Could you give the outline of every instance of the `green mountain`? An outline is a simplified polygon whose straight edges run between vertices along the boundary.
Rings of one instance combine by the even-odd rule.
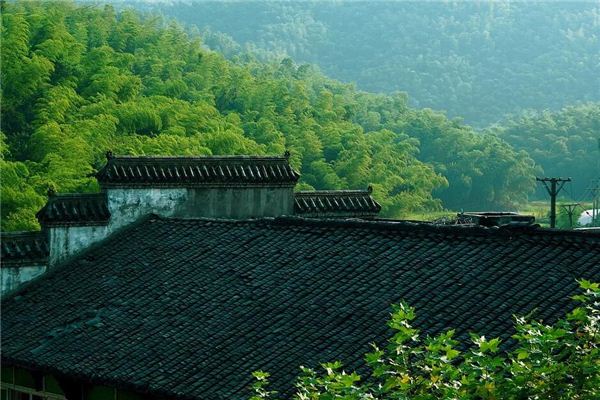
[[[496,134],[508,142],[515,148],[525,150],[542,169],[544,175],[552,177],[573,177],[573,182],[568,185],[564,194],[574,200],[580,201],[593,180],[600,178],[600,103],[590,103],[574,107],[567,107],[555,112],[526,112],[507,121],[502,125],[491,128],[488,132]],[[546,197],[546,191],[540,185],[536,194]]]
[[[244,61],[232,62],[220,54],[203,48],[200,38],[186,34],[179,25],[131,11],[116,12],[111,5],[76,5],[70,2],[2,2],[2,136],[2,186],[2,230],[36,228],[34,213],[43,203],[47,188],[52,185],[58,192],[93,191],[98,189],[89,174],[101,167],[106,149],[118,154],[200,155],[205,154],[282,154],[287,149],[292,152],[292,163],[302,174],[300,188],[363,188],[371,184],[386,216],[401,216],[410,211],[443,207],[466,208],[508,207],[525,200],[533,186],[534,163],[525,152],[516,152],[506,142],[491,134],[479,134],[460,122],[433,111],[410,108],[405,94],[377,95],[360,92],[353,87],[324,77],[308,65],[295,65],[289,58],[277,63],[259,62],[247,55]]]
[[[273,55],[287,55],[297,61],[317,64],[328,76],[347,82],[356,82],[359,89],[375,92],[407,91],[413,106],[447,110],[450,117],[461,117],[471,125],[482,127],[502,120],[506,114],[520,113],[522,109],[554,110],[581,102],[600,101],[600,3],[584,1],[562,2],[466,1],[407,2],[375,1],[269,1],[255,2],[175,1],[152,3],[129,2],[137,7],[156,10],[205,31],[207,45],[231,56],[247,49]]]

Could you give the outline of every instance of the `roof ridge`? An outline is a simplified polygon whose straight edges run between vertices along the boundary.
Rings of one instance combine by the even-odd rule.
[[[359,218],[308,218],[297,216],[270,217],[241,220],[234,220],[210,218],[188,218],[166,217],[154,215],[152,220],[171,221],[180,221],[186,223],[200,222],[244,225],[251,224],[269,226],[305,226],[366,229],[394,231],[418,231],[436,233],[447,233],[456,236],[487,237],[510,237],[514,236],[525,237],[535,237],[555,239],[575,239],[579,242],[583,241],[595,243],[600,241],[600,233],[542,228],[535,226],[523,226],[487,227],[476,225],[444,225],[434,224],[423,221],[393,220],[367,220]],[[561,244],[558,240],[555,244]]]
[[[220,187],[226,186],[259,187],[275,186],[282,187],[294,187],[301,175],[291,166],[288,153],[283,156],[251,156],[245,155],[176,157],[168,156],[115,156],[108,154],[106,163],[95,175],[102,189],[110,187]]]
[[[175,160],[180,161],[190,160],[195,161],[227,160],[247,160],[258,161],[263,160],[274,161],[272,160],[281,161],[286,161],[289,159],[284,156],[263,156],[241,155],[220,155],[214,156],[210,155],[200,156],[146,156],[148,155],[140,156],[134,156],[124,155],[122,156],[113,156],[108,160],[130,160],[141,161],[145,160],[156,161],[160,161],[164,160],[171,161]]]
[[[324,215],[330,214],[353,216],[363,215],[371,217],[375,215],[381,210],[381,206],[372,196],[372,187],[370,186],[365,190],[357,189],[302,191],[294,193],[294,208],[297,215]]]
[[[107,196],[106,192],[92,192],[70,193],[55,193],[48,197],[48,199],[61,199],[59,200],[68,199],[94,198],[93,199],[106,197]]]
[[[356,227],[365,228],[395,230],[416,229],[420,229],[432,231],[443,231],[467,233],[482,233],[483,235],[498,236],[506,236],[507,233],[534,233],[541,236],[560,237],[581,237],[587,239],[593,239],[600,240],[600,233],[581,232],[572,230],[564,230],[544,228],[540,228],[535,225],[513,227],[509,226],[499,227],[487,227],[476,225],[446,225],[434,224],[423,221],[393,220],[367,220],[356,218],[341,219],[337,218],[326,219],[306,218],[291,216],[284,216],[274,218],[274,224],[311,225],[326,225],[338,227],[345,227],[352,228]]]
[[[103,225],[108,223],[111,215],[108,206],[107,192],[83,193],[65,193],[61,194],[49,192],[48,198],[46,204],[36,213],[36,217],[42,225],[80,225],[99,224]]]
[[[369,195],[372,193],[368,190],[354,189],[344,189],[342,190],[325,190],[303,191],[298,191],[293,194],[296,195],[303,196],[318,195],[348,195],[352,194],[361,195]]]
[[[8,233],[2,232],[1,239],[0,257],[2,261],[0,264],[0,269],[23,266],[27,266],[45,264],[49,253],[48,238],[45,231],[32,231],[30,232],[24,232]],[[12,292],[12,287],[2,294],[3,295]]]
[[[40,230],[41,231],[10,231],[6,232],[4,231],[0,232],[0,236],[4,238],[24,238],[36,236],[44,236],[44,232]]]

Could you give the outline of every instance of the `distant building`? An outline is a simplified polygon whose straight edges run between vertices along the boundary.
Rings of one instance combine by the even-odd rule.
[[[367,191],[292,192],[298,176],[285,157],[210,157],[194,158],[110,157],[97,177],[103,192],[90,195],[52,195],[38,215],[43,233],[3,235],[1,271],[12,269],[11,291],[2,299],[2,398],[95,399],[246,399],[252,371],[260,369],[271,372],[274,389],[288,394],[301,365],[317,367],[319,363],[339,359],[350,369],[357,367],[371,342],[383,342],[389,333],[386,324],[391,304],[404,299],[417,308],[416,326],[425,334],[435,334],[454,326],[457,338],[465,343],[470,331],[510,340],[514,316],[530,313],[550,324],[574,306],[569,297],[576,291],[578,277],[600,282],[600,233],[546,230],[521,220],[482,212],[473,223],[449,226],[376,219],[380,207]],[[40,276],[15,288],[30,273],[16,274],[17,268],[35,268]]]

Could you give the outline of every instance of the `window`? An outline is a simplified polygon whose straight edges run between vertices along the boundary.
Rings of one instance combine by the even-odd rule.
[[[3,400],[66,400],[64,396],[59,395],[55,394],[42,392],[38,392],[32,389],[24,388],[14,389],[2,388],[1,393],[0,399]]]
[[[66,400],[66,396],[62,395],[60,389],[51,390],[57,384],[51,385],[55,381],[53,378],[48,381],[48,377],[27,370],[14,367],[3,366],[2,369],[0,388],[0,400]]]
[[[16,390],[10,389],[6,390],[2,390],[2,399],[5,400],[45,400],[43,397],[29,393],[24,392],[20,392]]]

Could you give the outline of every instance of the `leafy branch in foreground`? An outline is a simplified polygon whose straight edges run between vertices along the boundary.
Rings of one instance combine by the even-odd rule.
[[[365,355],[365,360],[370,369],[370,375],[363,378],[359,374],[344,371],[340,362],[322,364],[323,372],[301,366],[301,374],[297,379],[294,399],[309,400],[354,399],[600,399],[600,284],[583,280],[579,282],[582,294],[572,297],[582,304],[552,326],[518,317],[515,318],[515,345],[509,353],[501,351],[499,338],[490,339],[471,333],[472,344],[466,352],[458,349],[458,341],[453,339],[454,331],[450,330],[434,337],[420,338],[419,333],[411,324],[415,317],[415,309],[404,303],[395,305],[388,325],[395,332],[384,349],[373,345],[373,351]],[[268,373],[259,371],[254,373],[256,380],[252,400],[275,399],[277,393],[268,389]]]

